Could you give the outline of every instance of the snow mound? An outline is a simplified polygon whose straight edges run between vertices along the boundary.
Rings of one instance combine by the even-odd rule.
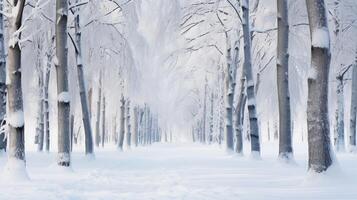
[[[324,48],[329,48],[330,44],[330,39],[329,32],[327,27],[320,27],[322,28],[315,29],[312,34],[312,45],[313,47]]]
[[[256,151],[252,151],[250,155],[250,158],[253,160],[262,160],[260,153],[261,152]]]
[[[9,158],[3,170],[1,178],[1,181],[5,183],[12,182],[21,182],[28,181],[30,180],[26,170],[25,162],[21,160],[12,158]]]
[[[8,123],[13,127],[15,128],[19,128],[24,126],[24,114],[22,110],[18,110],[20,111],[11,112],[9,113],[9,117],[7,119]]]
[[[69,92],[60,92],[62,93],[58,94],[58,102],[67,103],[71,102],[70,101],[70,97]]]

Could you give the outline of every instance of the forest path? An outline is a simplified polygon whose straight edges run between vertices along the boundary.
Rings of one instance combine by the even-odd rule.
[[[77,200],[152,200],[202,200],[279,199],[286,196],[290,199],[348,199],[357,196],[357,191],[355,191],[357,172],[348,177],[334,174],[324,177],[322,186],[322,179],[306,175],[306,163],[304,155],[297,156],[297,166],[283,164],[278,162],[272,148],[271,153],[264,154],[262,160],[253,160],[250,156],[240,157],[228,154],[217,146],[207,146],[187,144],[157,144],[149,147],[142,147],[124,152],[118,152],[114,147],[97,151],[95,159],[89,159],[79,152],[73,153],[73,170],[58,169],[54,163],[55,154],[31,152],[27,154],[28,171],[31,181],[22,183],[0,183],[0,199],[16,199]],[[352,173],[356,171],[357,155],[342,155],[340,164],[347,166],[347,172]],[[6,156],[1,156],[0,161],[1,168],[5,164]]]

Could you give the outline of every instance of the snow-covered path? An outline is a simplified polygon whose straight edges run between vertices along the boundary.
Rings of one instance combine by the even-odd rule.
[[[262,161],[252,160],[249,156],[241,157],[230,155],[216,146],[158,144],[150,147],[144,147],[121,153],[114,148],[97,152],[95,161],[88,159],[81,153],[73,153],[73,171],[66,171],[57,168],[54,164],[55,154],[31,152],[27,154],[28,166],[28,171],[31,181],[23,183],[10,183],[2,181],[0,185],[0,199],[6,200],[10,199],[83,200],[101,199],[106,200],[157,200],[203,200],[280,199],[284,198],[293,199],[357,199],[357,155],[338,155],[343,173],[335,174],[329,174],[323,178],[307,176],[306,171],[306,163],[304,155],[297,156],[297,165],[293,166],[279,163],[273,153],[264,155]],[[6,156],[2,156],[0,160],[1,168],[5,165]]]

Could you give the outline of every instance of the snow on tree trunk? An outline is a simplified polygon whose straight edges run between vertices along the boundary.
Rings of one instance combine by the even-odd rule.
[[[57,82],[58,104],[58,158],[57,162],[59,166],[70,166],[70,104],[68,82],[68,57],[67,34],[68,2],[67,0],[57,0],[56,4],[56,61],[55,63],[57,75]]]
[[[75,13],[75,21],[74,19],[75,24],[76,52],[76,56],[77,72],[79,89],[80,95],[80,99],[82,112],[82,116],[85,138],[85,151],[87,155],[89,154],[93,154],[93,146],[92,129],[90,121],[90,113],[88,103],[87,92],[85,82],[83,67],[82,53],[81,44],[81,36],[80,21],[79,8],[78,8]]]
[[[247,82],[247,92],[248,103],[249,119],[250,135],[251,147],[252,155],[256,154],[259,155],[260,153],[260,142],[259,135],[258,118],[256,109],[256,105],[255,86],[253,78],[253,72],[251,60],[251,33],[250,29],[249,10],[249,4],[248,0],[243,0],[242,6],[243,16],[243,22],[242,24],[243,28],[244,50],[244,67],[245,75]]]
[[[237,65],[236,61],[238,57],[239,52],[239,48],[238,45],[235,45],[234,52],[234,59],[232,59],[232,52],[230,37],[229,39],[228,34],[226,31],[226,39],[227,49],[226,53],[227,58],[226,79],[226,130],[225,128],[226,134],[226,144],[227,150],[232,151],[234,150],[234,146],[233,125],[233,102],[235,94],[236,77]]]
[[[9,142],[8,159],[9,167],[11,167],[11,162],[15,162],[20,165],[25,166],[25,148],[24,125],[23,99],[21,81],[22,72],[21,67],[21,50],[19,44],[20,36],[18,32],[22,24],[22,16],[24,8],[25,2],[24,0],[18,0],[20,1],[13,0],[11,2],[13,7],[11,16],[9,19],[9,36],[10,38],[8,51],[7,70],[7,81],[6,79],[7,87],[8,112],[7,116],[8,132]],[[14,168],[9,170],[18,170]]]
[[[99,83],[98,90],[98,98],[97,103],[96,120],[96,126],[95,143],[98,148],[99,147],[100,141],[100,116],[101,114],[100,109],[102,97],[102,71],[100,71]]]
[[[243,116],[245,104],[244,105],[245,92],[244,94],[245,86],[245,81],[244,70],[242,69],[240,81],[240,87],[238,101],[236,109],[236,123],[235,127],[236,135],[236,142],[235,149],[236,153],[241,154],[243,154]]]
[[[120,103],[121,101],[120,112],[120,126],[119,137],[118,146],[119,150],[123,151],[124,138],[125,134],[125,103],[126,103],[123,95],[122,95],[121,99]]]
[[[37,148],[39,152],[43,151],[44,139],[44,76],[43,59],[42,55],[43,47],[43,35],[39,35],[36,39],[35,41],[36,55],[36,70],[38,77],[38,98],[37,119],[37,125],[36,130],[35,143],[36,143],[38,148]]]
[[[102,130],[101,139],[101,146],[104,147],[105,140],[106,134],[106,120],[105,122],[106,114],[106,99],[103,93],[102,113],[102,120],[101,125],[102,123],[102,127],[101,132]]]
[[[0,126],[5,126],[6,122],[5,123],[6,105],[6,57],[5,52],[4,25],[4,17],[2,13],[4,9],[3,10],[3,5],[4,1],[2,0],[0,2],[0,54]],[[6,145],[5,132],[0,134],[0,151],[5,151],[6,149]]]
[[[289,33],[288,10],[288,4],[287,0],[277,0],[277,14],[278,28],[277,61],[277,82],[278,92],[279,114],[279,158],[287,161],[293,158],[293,153],[292,142],[291,121],[290,94],[289,89],[289,54],[288,50],[289,42]]]
[[[36,140],[38,147],[38,151],[43,151],[44,137],[44,97],[43,90],[44,86],[43,75],[43,71],[39,71],[38,75],[39,75],[38,85],[39,91],[38,107],[37,116],[38,114],[37,121],[36,136]],[[38,64],[42,62],[40,61],[39,61]],[[42,66],[38,66],[41,68],[42,68]]]
[[[308,80],[308,92],[307,115],[309,158],[308,167],[309,165],[309,170],[319,173],[327,170],[332,163],[330,144],[329,115],[328,114],[328,81],[331,55],[330,54],[330,41],[326,13],[326,9],[324,0],[306,0],[311,38],[311,69]]]
[[[344,84],[343,75],[337,77],[337,82],[338,80],[337,87],[337,92],[336,90],[337,96],[337,136],[335,139],[335,145],[336,151],[340,152],[344,152],[345,151],[345,147],[344,128]]]
[[[356,51],[355,63],[353,64],[352,79],[351,98],[350,118],[350,135],[349,142],[352,150],[354,151],[356,148],[356,124],[357,106],[357,53]]]
[[[131,146],[131,138],[132,140],[131,136],[132,138],[131,133],[131,129],[130,114],[130,101],[128,98],[126,106],[127,111],[126,114],[126,125],[127,129],[126,133],[127,132],[126,136],[127,146],[129,149]]]

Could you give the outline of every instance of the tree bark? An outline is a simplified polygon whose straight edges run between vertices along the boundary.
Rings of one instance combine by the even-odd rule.
[[[289,33],[288,10],[288,4],[287,0],[277,0],[277,9],[278,33],[277,56],[277,83],[278,91],[279,113],[279,157],[284,160],[288,160],[292,159],[293,155],[292,141],[291,124],[290,92],[289,91],[289,54],[288,50],[289,46]]]
[[[22,17],[25,4],[25,0],[11,0],[12,5],[19,9],[12,9],[12,13],[17,11],[17,13],[13,13],[9,20],[10,27],[9,28],[9,34],[10,38],[8,51],[7,70],[7,79],[8,105],[8,121],[9,148],[8,155],[9,159],[13,159],[21,161],[25,164],[25,150],[24,127],[23,99],[21,82],[22,76],[21,67],[21,50],[19,44],[20,37],[16,33],[22,25]]]
[[[57,82],[58,104],[58,159],[57,161],[58,165],[67,167],[70,166],[70,126],[69,128],[70,120],[70,102],[69,98],[68,77],[68,54],[67,37],[68,4],[68,0],[57,0],[56,3],[56,63],[55,61],[57,76]]]
[[[310,30],[311,40],[311,70],[308,81],[308,92],[307,115],[308,138],[309,154],[309,163],[308,161],[309,170],[319,173],[327,170],[332,163],[330,148],[330,133],[328,109],[328,81],[331,55],[330,54],[330,42],[327,21],[325,4],[324,0],[306,0]]]
[[[260,142],[259,135],[258,118],[256,109],[256,105],[255,86],[253,78],[253,73],[251,59],[251,33],[250,29],[249,10],[249,0],[243,0],[242,6],[243,16],[243,22],[242,24],[243,28],[244,50],[244,67],[245,75],[247,82],[247,91],[248,105],[250,128],[250,132],[251,150],[253,154],[260,154]]]

